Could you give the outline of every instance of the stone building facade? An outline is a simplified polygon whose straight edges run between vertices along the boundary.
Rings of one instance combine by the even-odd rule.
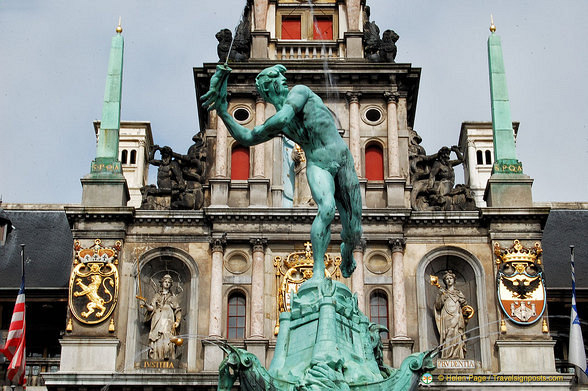
[[[294,158],[296,146],[283,137],[247,149],[234,140],[214,111],[209,113],[199,105],[217,65],[211,62],[193,69],[206,162],[202,209],[142,208],[140,188],[146,185],[149,151],[157,137],[147,123],[121,123],[119,151],[131,201],[117,205],[97,202],[62,207],[72,235],[57,244],[72,255],[57,262],[68,269],[67,281],[55,288],[62,303],[67,296],[69,303],[60,340],[59,368],[43,367],[44,388],[51,390],[173,390],[216,390],[218,367],[225,353],[218,347],[225,341],[253,352],[268,367],[275,349],[279,299],[283,276],[280,271],[289,255],[309,252],[310,226],[316,213],[304,176],[304,159]],[[275,113],[274,107],[264,102],[255,89],[255,76],[266,67],[279,63],[286,65],[289,85],[306,84],[323,99],[353,156],[362,191],[364,241],[353,251],[358,267],[350,279],[332,274],[356,292],[360,309],[373,321],[389,329],[383,336],[384,362],[397,368],[409,353],[436,348],[442,341],[435,315],[435,303],[441,287],[430,282],[443,280],[449,271],[473,312],[466,325],[465,355],[436,370],[433,375],[548,375],[557,381],[539,380],[528,386],[568,390],[574,375],[558,373],[547,312],[541,312],[532,323],[510,321],[497,296],[497,248],[508,249],[517,241],[526,249],[541,242],[551,207],[534,204],[531,199],[486,206],[484,193],[491,171],[486,155],[493,155],[491,124],[463,123],[459,140],[464,159],[466,186],[447,195],[442,204],[414,202],[432,189],[419,189],[412,158],[426,156],[414,128],[421,69],[397,63],[382,54],[386,46],[380,42],[380,51],[368,53],[366,35],[374,30],[363,0],[316,0],[307,4],[292,0],[253,0],[246,8],[250,45],[246,58],[230,62],[229,111],[237,122],[251,130]],[[83,271],[98,263],[102,287],[91,315],[91,296],[82,292]],[[437,389],[467,389],[478,386],[475,381],[445,382],[437,376],[430,387]],[[327,252],[335,260],[339,255],[341,227],[337,216],[332,226],[333,238]],[[155,327],[156,320],[174,323],[170,336]],[[515,389],[519,384],[496,380],[489,385]],[[167,338],[166,353],[157,353],[159,338]],[[465,187],[473,192],[474,207],[463,207],[468,198]],[[6,206],[6,210],[18,213],[20,205]],[[167,292],[164,288],[166,277],[172,282]],[[455,199],[455,207],[444,207]],[[100,304],[106,308],[100,317]]]

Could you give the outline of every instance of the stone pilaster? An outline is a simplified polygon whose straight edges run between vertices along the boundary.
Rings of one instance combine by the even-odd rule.
[[[211,238],[210,243],[212,255],[211,268],[210,300],[209,311],[209,337],[213,337],[220,338],[222,331],[221,323],[222,321],[222,296],[222,279],[223,257],[226,244],[226,236]]]
[[[264,168],[265,162],[265,143],[260,143],[262,144],[255,145],[253,149],[254,157],[253,178],[265,178],[265,172]],[[255,114],[255,126],[262,125],[265,120],[265,101],[256,93]]]
[[[397,105],[398,99],[397,95],[389,92],[385,92],[384,96],[387,102],[387,133],[388,155],[388,177],[392,177],[394,178],[399,177],[400,172],[399,169],[400,161],[399,157],[398,130]]]
[[[255,355],[264,367],[266,364],[266,357],[269,340],[264,337],[264,321],[265,317],[264,304],[264,295],[265,283],[264,279],[265,249],[267,245],[267,240],[263,238],[256,238],[249,240],[252,247],[252,259],[251,298],[251,306],[250,337],[245,342],[247,350]]]
[[[224,236],[211,238],[210,243],[212,255],[211,264],[210,292],[209,311],[209,337],[203,341],[204,353],[204,371],[218,371],[218,368],[224,356],[223,351],[213,342],[209,340],[217,340],[221,339],[222,329],[222,309],[223,305],[222,282],[223,257],[226,244],[226,237]]]
[[[393,238],[388,241],[392,252],[393,284],[393,318],[394,326],[391,341],[393,356],[393,367],[399,367],[403,360],[411,353],[413,342],[407,335],[406,298],[404,279],[404,253],[406,242],[405,238]]]
[[[257,238],[249,240],[252,247],[252,254],[253,258],[252,265],[251,290],[251,330],[250,334],[252,338],[263,338],[264,334],[264,302],[263,298],[264,292],[264,260],[265,248],[267,245],[267,240],[262,238]]]
[[[361,172],[361,149],[360,140],[359,123],[360,119],[359,114],[359,101],[360,93],[352,92],[347,92],[346,97],[349,103],[349,147],[354,160],[354,165],[356,173],[360,178],[362,177]]]
[[[228,206],[228,196],[230,179],[227,176],[227,130],[223,121],[215,115],[213,116],[217,118],[217,127],[215,161],[214,177],[209,179],[209,181],[211,188],[211,207],[224,207]]]
[[[354,258],[356,262],[356,268],[351,277],[351,284],[353,293],[357,294],[358,300],[358,306],[361,311],[365,314],[365,300],[364,277],[364,255],[367,244],[365,238],[362,238],[361,242],[354,248],[353,253]]]
[[[253,178],[248,179],[250,196],[250,207],[268,207],[268,196],[269,180],[265,175],[265,149],[266,143],[262,143],[253,147]],[[255,115],[255,125],[262,125],[265,119],[265,103],[261,97],[256,93],[253,94],[256,96]]]

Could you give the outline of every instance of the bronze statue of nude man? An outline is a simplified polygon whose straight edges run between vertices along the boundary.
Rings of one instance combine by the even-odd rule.
[[[222,119],[231,135],[244,146],[252,146],[269,140],[276,136],[283,135],[300,145],[306,155],[307,163],[307,177],[312,196],[318,207],[318,211],[311,228],[311,241],[313,248],[313,279],[324,279],[324,256],[331,238],[331,224],[338,209],[342,226],[341,239],[342,237],[341,252],[342,258],[341,271],[344,277],[350,277],[356,266],[352,252],[359,243],[362,235],[361,220],[362,204],[359,183],[354,167],[354,162],[348,147],[339,134],[331,114],[320,97],[305,85],[297,85],[289,89],[284,75],[286,68],[282,65],[278,64],[261,71],[256,78],[256,87],[263,99],[276,107],[276,114],[269,118],[262,124],[250,130],[238,124],[227,111],[227,80],[231,69],[225,65],[219,65],[211,80],[210,89],[202,98],[204,107],[217,110],[218,116]]]

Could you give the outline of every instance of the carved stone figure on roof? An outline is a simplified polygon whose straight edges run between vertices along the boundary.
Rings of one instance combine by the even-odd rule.
[[[239,62],[248,60],[250,56],[251,40],[251,4],[248,2],[245,7],[241,21],[237,27],[234,39],[231,30],[225,28],[219,31],[215,36],[219,42],[217,46],[217,53],[219,57],[219,62],[226,62],[228,54],[229,60]]]
[[[396,42],[400,39],[398,34],[392,30],[388,29],[389,30],[384,31],[381,42],[381,47],[379,53],[380,57],[380,61],[385,62],[389,62],[394,63],[397,52]]]
[[[364,33],[363,37],[363,41],[365,57],[368,61],[374,62],[378,62],[380,59],[379,52],[381,45],[380,32],[379,28],[374,21],[370,21],[370,7],[366,5],[364,13],[364,24],[363,29]]]
[[[182,155],[174,152],[173,156],[178,163],[181,169],[183,177],[186,183],[186,187],[185,191],[179,193],[177,197],[173,200],[171,205],[172,209],[201,209],[204,201],[204,194],[202,186],[205,182],[206,178],[206,160],[207,154],[202,132],[192,137],[194,144],[188,148],[187,155]]]
[[[446,210],[450,211],[463,210],[476,210],[475,201],[469,187],[465,185],[459,185],[454,188],[455,178],[454,166],[461,164],[464,159],[457,145],[451,148],[443,147],[435,154],[427,156],[424,149],[420,144],[421,138],[414,130],[410,130],[409,151],[410,155],[409,162],[412,183],[413,187],[411,193],[411,205],[414,210]],[[450,160],[451,151],[457,155],[457,159]]]

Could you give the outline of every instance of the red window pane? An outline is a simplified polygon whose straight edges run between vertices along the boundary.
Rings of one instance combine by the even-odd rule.
[[[365,155],[366,173],[366,178],[369,180],[384,180],[383,154],[382,149],[379,145],[370,145],[366,147]]]
[[[314,16],[313,31],[313,40],[333,40],[333,26],[332,17],[328,16]]]
[[[284,16],[282,19],[282,24],[281,39],[290,39],[301,40],[301,20],[300,16]]]
[[[246,180],[249,178],[250,164],[249,152],[249,148],[242,146],[238,145],[233,148],[231,156],[231,180]]]
[[[240,339],[245,338],[246,312],[246,304],[245,297],[241,294],[237,293],[230,296],[228,303],[227,326],[227,337],[230,339]]]

